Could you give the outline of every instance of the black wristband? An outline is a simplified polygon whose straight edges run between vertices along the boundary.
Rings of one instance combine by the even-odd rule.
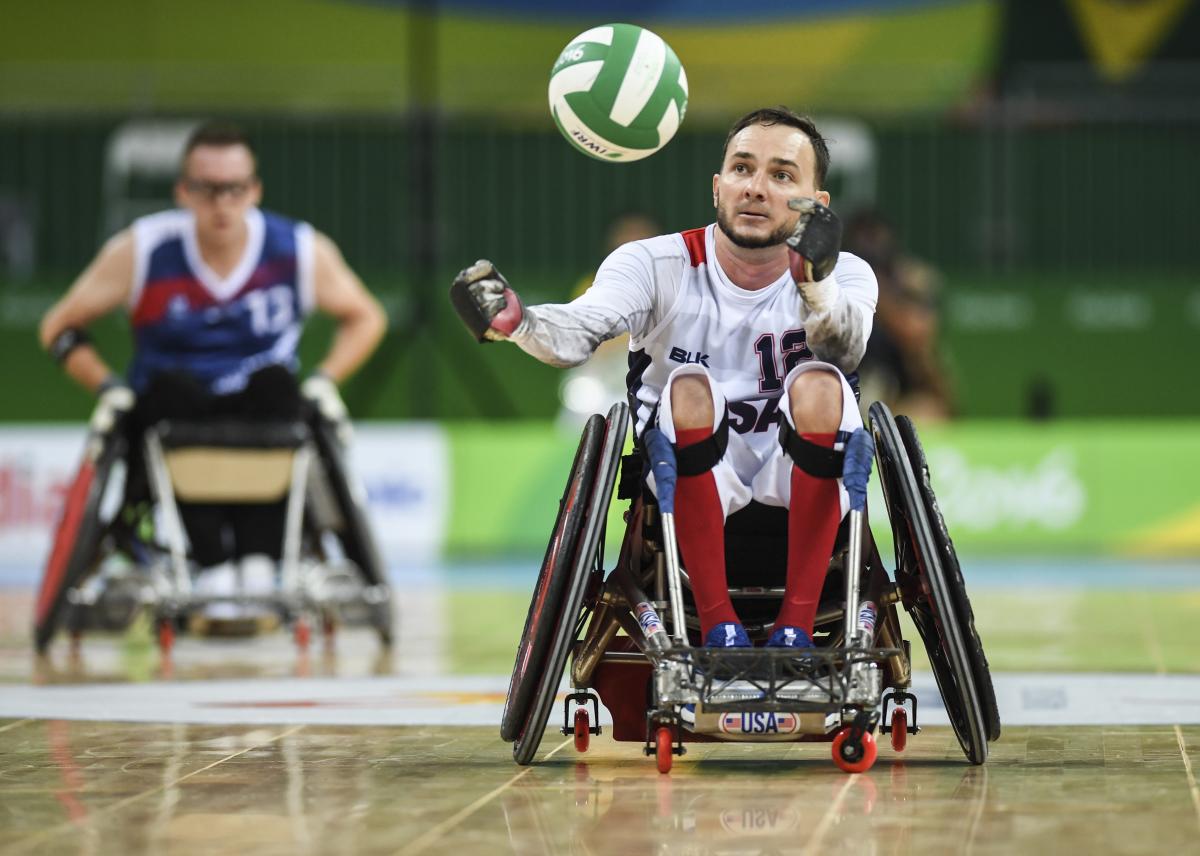
[[[74,350],[83,345],[91,343],[91,337],[84,328],[68,327],[56,336],[49,347],[49,353],[60,366]]]

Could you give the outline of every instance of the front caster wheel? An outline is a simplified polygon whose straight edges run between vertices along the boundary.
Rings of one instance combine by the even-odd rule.
[[[669,773],[672,767],[674,752],[672,730],[666,726],[660,726],[656,732],[656,763],[658,771],[663,774]]]
[[[877,757],[877,748],[874,735],[870,732],[847,726],[838,731],[832,743],[832,754],[834,762],[842,771],[849,773],[861,773],[871,769]]]
[[[590,725],[588,712],[585,707],[580,707],[576,709],[574,717],[574,744],[576,751],[581,753],[586,752],[589,747],[590,737]]]
[[[903,708],[899,707],[892,713],[890,738],[892,747],[894,751],[901,752],[905,749],[908,734],[907,711]]]

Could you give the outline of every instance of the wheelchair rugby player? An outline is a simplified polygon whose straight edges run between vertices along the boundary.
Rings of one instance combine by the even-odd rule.
[[[40,341],[74,381],[98,395],[83,463],[68,496],[36,603],[35,638],[40,651],[64,622],[75,636],[87,625],[87,606],[121,599],[121,583],[96,573],[107,555],[118,554],[138,568],[162,564],[164,572],[125,579],[125,603],[156,609],[160,643],[168,649],[174,627],[189,617],[202,628],[262,623],[278,612],[280,596],[294,594],[304,566],[298,551],[319,549],[319,538],[307,531],[321,515],[303,502],[310,485],[322,481],[334,499],[339,540],[374,601],[381,635],[390,640],[390,596],[358,490],[342,458],[350,426],[337,386],[369,358],[386,329],[386,316],[329,238],[305,224],[259,208],[263,192],[251,143],[237,127],[213,123],[195,129],[185,146],[174,191],[177,208],[140,218],[112,238],[41,322]],[[124,376],[113,371],[92,344],[87,327],[98,318],[125,307],[135,340],[132,362]],[[337,324],[330,350],[312,374],[300,381],[297,350],[304,318],[313,311],[329,314]],[[124,469],[123,498],[115,512],[102,501],[114,472]]]
[[[823,185],[829,166],[829,149],[813,121],[781,107],[750,111],[731,127],[711,192],[717,221],[705,227],[628,243],[607,256],[589,290],[569,304],[525,306],[494,264],[483,259],[458,274],[449,293],[457,312],[478,341],[510,341],[542,362],[561,367],[578,366],[605,340],[629,333],[628,404],[590,421],[580,442],[522,638],[501,729],[519,764],[533,759],[569,652],[573,657],[564,728],[585,749],[600,696],[613,714],[615,739],[641,740],[665,773],[686,739],[753,739],[771,732],[786,739],[833,739],[835,762],[850,772],[868,768],[876,756],[872,733],[879,724],[899,749],[917,724],[907,651],[894,613],[897,601],[930,619],[917,622],[928,647],[944,648],[943,624],[955,623],[954,662],[936,662],[934,670],[968,760],[980,764],[999,729],[994,696],[957,567],[932,572],[950,580],[946,617],[922,595],[926,566],[936,565],[943,532],[914,431],[902,437],[885,406],[873,406],[870,433],[864,427],[852,381],[872,328],[877,279],[865,261],[840,251],[841,225]],[[896,583],[888,580],[865,524],[865,490],[875,451],[894,528],[931,530],[899,558]],[[636,455],[625,458],[621,496],[632,500],[618,565],[605,580],[600,535],[629,421],[633,422]],[[733,563],[747,541],[761,578],[746,581]],[[760,574],[766,544],[782,579],[766,585]],[[880,724],[878,706],[884,685],[891,688]],[[826,607],[828,590],[841,597],[833,611]]]

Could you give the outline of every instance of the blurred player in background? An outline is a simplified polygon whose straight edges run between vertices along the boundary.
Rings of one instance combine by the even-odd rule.
[[[606,258],[588,292],[566,305],[524,306],[492,263],[483,259],[459,274],[450,293],[461,318],[480,341],[508,339],[545,363],[566,367],[585,362],[603,341],[630,334],[628,390],[638,436],[656,424],[676,446],[679,475],[676,498],[677,531],[707,646],[731,647],[751,644],[727,594],[724,519],[753,502],[789,508],[786,594],[768,645],[796,648],[810,647],[816,608],[839,524],[849,504],[841,484],[841,446],[862,421],[848,376],[858,365],[870,334],[877,295],[876,277],[862,259],[840,251],[841,226],[822,187],[829,165],[828,146],[811,120],[784,108],[755,110],[737,121],[728,134],[719,173],[711,180],[716,224],[626,244]]]
[[[905,253],[891,224],[880,212],[868,209],[857,213],[848,220],[843,241],[845,248],[867,261],[879,278],[877,320],[859,370],[865,401],[883,400],[895,413],[906,414],[920,423],[927,424],[952,418],[955,413],[953,386],[938,349],[940,276],[931,266]]]
[[[141,456],[141,434],[163,418],[235,417],[248,420],[299,419],[306,398],[327,418],[344,425],[348,415],[336,387],[370,356],[386,329],[386,316],[330,239],[307,225],[258,208],[263,192],[251,143],[236,126],[210,123],[195,130],[186,144],[174,193],[178,208],[141,218],[109,240],[68,291],[46,314],[40,326],[40,341],[74,380],[97,395],[100,422],[128,410],[131,457],[126,486],[126,504],[145,503],[149,497]],[[209,571],[197,578],[197,593],[218,596],[241,593],[259,595],[270,592],[283,538],[284,504],[262,507],[179,503],[196,563]],[[86,327],[98,318],[123,307],[129,312],[135,341],[133,360],[124,376],[113,371],[90,342]],[[305,316],[314,309],[332,316],[338,325],[329,351],[313,373],[299,384],[297,349]],[[237,570],[226,561],[240,559]]]

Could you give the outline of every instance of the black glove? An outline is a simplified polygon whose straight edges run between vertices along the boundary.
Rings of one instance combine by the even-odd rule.
[[[793,279],[799,284],[823,280],[833,271],[838,259],[842,233],[842,226],[839,218],[831,209],[808,197],[789,200],[788,207],[801,213],[792,235],[785,240],[789,248],[789,265]]]
[[[504,278],[490,261],[481,260],[456,275],[450,289],[450,299],[457,313],[478,342],[507,339],[521,322],[523,314],[521,302]]]

